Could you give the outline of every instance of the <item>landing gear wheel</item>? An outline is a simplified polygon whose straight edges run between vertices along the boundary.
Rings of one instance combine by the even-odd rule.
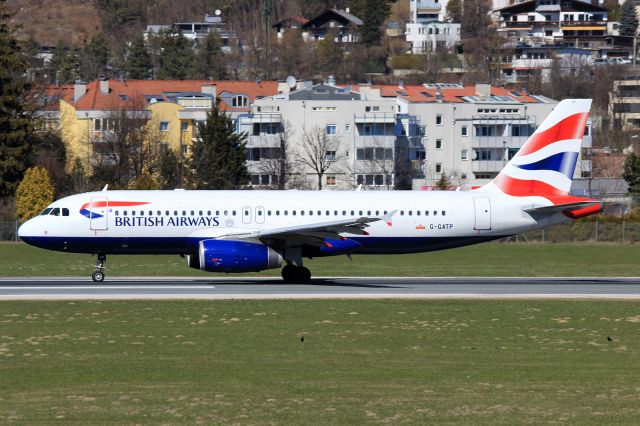
[[[287,265],[282,269],[281,273],[283,280],[288,284],[295,283],[297,280],[297,269],[298,268],[293,265]]]
[[[311,277],[311,273],[309,269],[305,267],[299,267],[298,270],[298,279],[299,283],[304,284],[308,284],[310,281]]]
[[[305,284],[309,283],[311,278],[311,274],[308,268],[303,267],[299,267],[292,265],[286,265],[282,270],[282,277],[286,283],[290,284],[293,283]]]
[[[104,271],[105,267],[106,259],[106,255],[104,254],[98,254],[94,272],[92,274],[92,280],[95,282],[103,282],[105,277]]]

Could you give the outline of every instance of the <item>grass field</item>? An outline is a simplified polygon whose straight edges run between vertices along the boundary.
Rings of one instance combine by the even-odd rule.
[[[429,253],[391,256],[355,255],[352,262],[346,256],[313,259],[305,263],[315,276],[640,276],[640,244],[536,244],[490,243],[456,249]],[[90,256],[46,251],[19,243],[0,243],[0,276],[90,276],[95,259]],[[216,276],[188,268],[184,259],[177,256],[108,256],[106,276]],[[279,269],[251,275],[270,276],[280,275]]]
[[[436,422],[478,424],[563,423],[584,424],[637,424],[640,417],[640,306],[637,302],[601,301],[308,301],[24,302],[0,302],[0,424],[198,424],[360,424],[365,423],[422,424]]]

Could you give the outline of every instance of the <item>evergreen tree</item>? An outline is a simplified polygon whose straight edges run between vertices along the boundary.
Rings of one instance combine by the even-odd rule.
[[[619,32],[621,36],[635,36],[636,34],[639,22],[635,7],[635,1],[628,0],[621,6],[620,13]]]
[[[124,70],[128,79],[148,79],[151,77],[153,67],[148,47],[142,35],[141,35],[133,39],[126,47],[125,52]]]
[[[84,80],[93,80],[101,76],[106,76],[109,57],[109,50],[105,39],[101,37],[94,37],[83,49],[80,56],[80,74]]]
[[[27,170],[16,191],[16,217],[23,222],[39,214],[50,204],[54,201],[54,191],[48,171],[43,166],[36,166]]]
[[[447,173],[443,169],[441,173],[441,175],[435,186],[437,190],[448,190],[451,185],[451,182]]]
[[[462,18],[462,0],[449,0],[446,7],[447,15],[449,19],[456,23],[460,23]]]
[[[624,165],[624,172],[622,176],[627,182],[629,186],[629,192],[635,197],[640,196],[640,157],[633,153],[626,158]]]
[[[195,77],[201,79],[205,79],[222,80],[226,78],[225,60],[222,50],[222,42],[216,31],[210,31],[199,47],[196,59]]]
[[[161,155],[159,164],[160,178],[160,185],[162,189],[173,189],[182,187],[182,177],[183,165],[180,159],[174,150],[167,148]]]
[[[208,114],[206,121],[198,124],[199,138],[193,143],[191,163],[196,182],[196,188],[201,189],[235,189],[246,185],[250,179],[245,160],[246,133],[239,134],[235,133],[234,125],[230,117],[216,105]]]
[[[350,9],[353,15],[361,19],[363,22],[361,29],[362,42],[366,45],[379,45],[381,42],[382,35],[380,30],[384,22],[390,14],[391,6],[396,0],[352,0]]]
[[[48,65],[49,82],[53,83],[62,84],[75,82],[76,80],[80,78],[80,57],[78,49],[69,49],[60,42],[57,45],[54,51],[53,56]]]
[[[336,43],[334,39],[335,35],[331,32],[329,32],[324,39],[317,43],[316,50],[316,58],[318,71],[326,76],[331,74],[335,75],[338,71],[342,62],[343,54],[338,43]]]
[[[23,98],[29,90],[30,86],[26,79],[27,62],[22,54],[14,34],[14,29],[10,23],[12,15],[8,10],[6,2],[2,1],[0,5],[0,197],[9,196],[13,194],[27,167],[31,152],[31,144],[29,139],[32,132],[32,126],[30,118],[25,112]]]
[[[189,78],[193,73],[194,58],[193,43],[183,36],[180,31],[170,30],[161,32],[160,41],[159,68],[157,78],[163,80],[170,80],[172,79],[181,80]]]

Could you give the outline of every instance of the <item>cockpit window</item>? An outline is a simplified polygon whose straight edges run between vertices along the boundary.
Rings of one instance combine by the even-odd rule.
[[[69,209],[67,208],[62,208],[62,216],[69,216]]]
[[[51,208],[47,208],[40,214],[43,215],[49,215],[50,213],[53,209]]]
[[[59,216],[60,216],[60,208],[55,208],[51,211],[50,215]]]

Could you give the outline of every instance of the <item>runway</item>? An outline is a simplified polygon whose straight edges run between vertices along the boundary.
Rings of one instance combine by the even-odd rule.
[[[449,278],[349,277],[315,277],[309,285],[285,284],[278,278],[201,278],[113,277],[102,283],[94,283],[86,278],[34,278],[0,278],[0,300],[88,300],[109,299],[116,300],[139,299],[379,299],[389,298],[402,299],[640,299],[640,277],[590,278],[517,278],[513,277]]]

